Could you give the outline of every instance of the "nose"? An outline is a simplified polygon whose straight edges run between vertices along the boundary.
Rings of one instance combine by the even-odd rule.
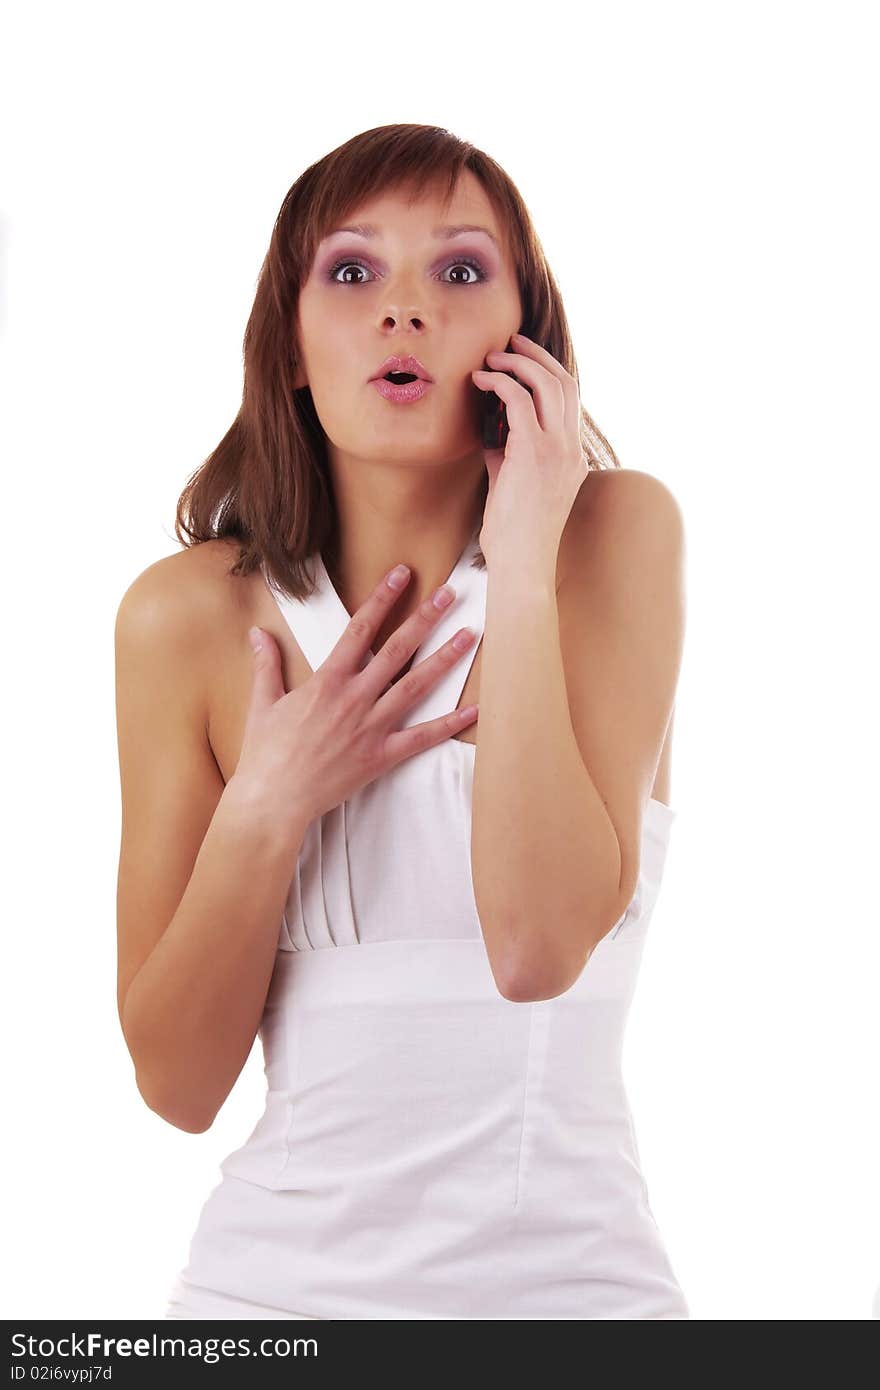
[[[424,327],[424,320],[419,314],[389,313],[384,316],[383,325],[385,330],[394,330],[405,324],[420,329]]]
[[[414,277],[406,276],[385,283],[388,294],[382,319],[384,331],[422,331],[425,326],[425,307],[419,304],[419,294]]]

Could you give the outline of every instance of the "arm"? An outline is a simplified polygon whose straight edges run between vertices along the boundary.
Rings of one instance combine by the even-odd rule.
[[[596,944],[626,909],[638,881],[642,812],[650,794],[672,708],[681,652],[683,613],[681,570],[683,533],[678,505],[663,484],[649,475],[626,470],[587,488],[573,521],[573,560],[564,579],[557,609],[552,575],[527,571],[512,557],[490,572],[481,671],[480,718],[473,793],[472,864],[475,896],[495,980],[504,996],[521,1001],[554,997],[575,982]]]
[[[208,1128],[245,1064],[257,1032],[271,978],[283,908],[305,828],[267,816],[233,776],[225,788],[206,734],[203,634],[216,631],[216,611],[183,611],[176,566],[191,557],[173,556],[147,569],[124,595],[116,621],[117,718],[122,800],[122,829],[117,896],[118,1014],[145,1103],[171,1124],[194,1133]],[[185,587],[192,610],[207,603],[192,572]]]
[[[564,990],[581,969],[616,899],[619,868],[617,841],[600,796],[580,756],[571,721],[565,685],[554,577],[518,568],[490,571],[480,677],[480,719],[474,777],[471,849],[475,898],[494,976],[503,996],[520,1001],[552,997]]]

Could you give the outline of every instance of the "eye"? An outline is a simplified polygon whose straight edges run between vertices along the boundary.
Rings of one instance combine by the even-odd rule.
[[[473,280],[446,282],[455,284],[470,285],[480,283],[486,280],[488,276],[481,263],[475,259],[467,257],[448,262],[444,270],[464,268],[472,270],[476,273],[477,278]],[[348,257],[339,260],[328,270],[326,278],[330,281],[339,284],[363,284],[365,281],[346,281],[336,280],[337,273],[344,268],[355,267],[370,273],[369,267],[357,258]]]
[[[477,274],[477,280],[459,281],[456,283],[463,284],[471,284],[478,283],[487,279],[487,275],[480,263],[469,258],[449,263],[446,269],[456,269],[465,268],[474,270]]]

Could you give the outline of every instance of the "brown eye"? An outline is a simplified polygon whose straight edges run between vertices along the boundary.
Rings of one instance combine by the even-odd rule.
[[[489,278],[482,264],[476,259],[465,257],[448,262],[441,273],[452,270],[467,268],[476,272],[476,279],[446,281],[445,283],[464,286],[468,286],[481,283]],[[354,279],[342,280],[336,278],[339,271],[349,268],[360,269],[368,275],[373,272],[358,258],[348,257],[337,260],[327,272],[326,280],[338,284],[360,285],[367,282],[362,279]]]

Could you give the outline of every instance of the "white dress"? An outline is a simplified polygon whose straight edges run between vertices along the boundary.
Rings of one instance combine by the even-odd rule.
[[[514,1003],[499,995],[489,965],[473,894],[469,845],[475,746],[451,738],[406,760],[308,826],[279,930],[276,963],[260,1028],[267,1082],[266,1108],[248,1140],[220,1163],[221,1178],[202,1208],[186,1266],[175,1281],[172,1316],[286,1316],[355,1319],[459,1319],[688,1318],[690,1314],[651,1210],[621,1071],[624,1030],[648,926],[659,891],[674,810],[654,798],[647,804],[638,884],[630,905],[566,993],[546,1001]],[[466,624],[475,630],[476,641],[401,722],[408,727],[455,708],[485,625],[487,571],[474,568],[475,532],[449,578],[457,596],[412,660],[415,666]],[[312,671],[326,659],[350,619],[317,555],[318,589],[303,602],[271,591]]]

